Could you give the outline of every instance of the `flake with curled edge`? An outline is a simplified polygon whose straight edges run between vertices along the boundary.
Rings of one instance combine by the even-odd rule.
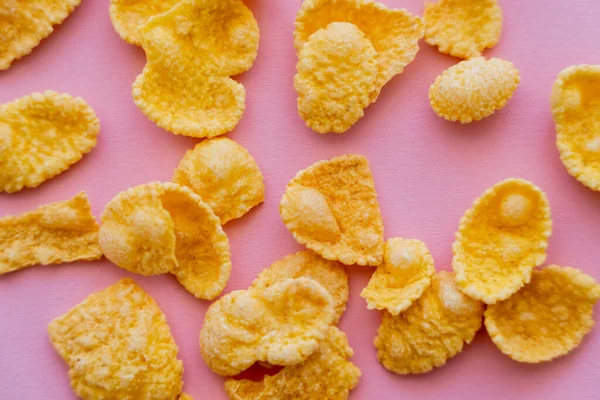
[[[121,38],[131,44],[141,46],[139,27],[147,22],[150,18],[163,13],[169,10],[181,0],[110,0],[110,17],[114,28]]]
[[[287,279],[262,290],[249,289],[232,292],[220,298],[209,307],[200,334],[200,345],[201,353],[207,365],[215,372],[224,376],[233,376],[245,370],[257,362],[263,361],[273,365],[295,365],[305,360],[317,350],[320,341],[324,339],[330,326],[334,320],[333,300],[328,291],[316,281],[309,278],[302,277],[297,279]]]
[[[48,329],[52,344],[70,368],[69,373],[72,388],[81,399],[112,399],[131,400],[143,398],[162,400],[176,399],[181,392],[182,386],[183,363],[177,359],[178,348],[172,336],[164,314],[152,297],[130,279],[124,279],[109,287],[91,295],[84,301],[50,323]]]

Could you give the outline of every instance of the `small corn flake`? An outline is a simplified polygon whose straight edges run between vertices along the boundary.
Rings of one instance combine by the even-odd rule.
[[[451,121],[459,121],[464,124],[480,120],[493,114],[498,110],[502,109],[511,98],[520,81],[519,71],[510,62],[494,58],[486,60],[482,57],[477,57],[459,63],[451,67],[438,76],[429,89],[429,97],[431,106],[437,115]]]
[[[570,174],[592,190],[600,191],[600,65],[576,65],[567,68],[560,72],[554,84],[551,97],[551,105],[557,133],[556,142],[563,163]]]
[[[181,400],[193,400],[193,397],[191,395],[184,393],[180,395],[178,399]]]
[[[186,153],[175,170],[173,180],[176,183],[190,187],[195,192],[209,205],[220,219],[222,224],[242,216],[255,206],[263,202],[265,189],[263,176],[255,160],[246,149],[234,141],[227,138],[216,138],[201,142]]]
[[[383,223],[371,170],[365,157],[358,155],[345,155],[325,161],[320,161],[301,171],[290,181],[280,203],[280,213],[284,223],[299,243],[303,244],[326,259],[339,261],[347,265],[357,264],[375,266],[381,263],[383,256]]]
[[[502,29],[502,11],[497,0],[440,0],[435,3],[425,3],[424,17],[425,21],[425,40],[429,45],[437,46],[440,52],[464,59],[468,59],[479,56],[484,49],[494,47],[499,40]]]
[[[483,304],[464,295],[456,287],[453,274],[445,272],[439,272],[432,277],[431,285],[415,303],[404,312],[396,316],[385,312],[374,343],[380,363],[387,369],[398,374],[413,374],[424,373],[443,365],[450,359],[461,352],[465,343],[469,344],[474,338],[481,326],[484,309]]]
[[[249,289],[231,292],[214,302],[208,309],[200,335],[200,345],[201,353],[207,365],[216,373],[226,376],[233,376],[252,366],[256,362],[267,362],[272,365],[295,365],[305,360],[317,350],[320,342],[324,339],[330,326],[334,321],[334,311],[332,298],[328,291],[316,281],[305,277],[295,279],[287,279],[262,290]]]
[[[84,154],[88,153],[96,146],[100,125],[98,118],[89,105],[82,98],[75,98],[67,94],[61,94],[51,91],[40,93],[34,93],[0,106],[0,192],[14,193],[26,187],[33,188],[61,173],[80,160]]]
[[[178,3],[178,0],[110,0],[110,17],[114,28],[121,38],[131,44],[141,46],[139,27],[147,22],[150,18],[163,13],[169,10]]]
[[[435,272],[434,261],[429,251],[424,243],[418,240],[410,239],[393,238],[388,240],[385,245],[383,263],[379,265],[367,285],[360,294],[367,302],[367,309],[387,310],[391,315],[397,315],[412,305],[430,285],[432,276]]]
[[[534,271],[530,283],[506,300],[487,307],[485,314],[485,326],[496,346],[505,354],[518,362],[535,363],[551,360],[568,353],[577,347],[595,324],[592,317],[594,304],[600,299],[600,285],[591,277],[574,268],[553,265],[543,269]]]
[[[172,336],[164,314],[152,297],[130,279],[124,279],[109,287],[91,295],[83,302],[50,323],[48,329],[51,341],[57,351],[69,366],[69,375],[72,387],[76,394],[83,399],[112,399],[131,400],[144,398],[162,400],[176,399],[181,392],[182,386],[183,363],[177,359],[178,348]]]
[[[262,381],[239,380],[226,380],[225,387],[228,397],[232,400],[286,399],[309,400],[323,399],[338,400],[347,400],[351,390],[357,386],[361,375],[360,371],[349,359],[353,356],[353,351],[349,344],[345,334],[335,327],[331,327],[327,336],[319,345],[319,349],[303,363],[293,366],[286,367],[273,376],[265,376]]]
[[[456,275],[457,284],[461,291],[473,298],[491,304],[509,297],[529,282],[533,268],[540,265],[545,261],[548,242],[552,229],[550,207],[546,195],[536,186],[525,180],[511,178],[498,183],[484,192],[462,216],[453,247],[453,255],[452,265]]]

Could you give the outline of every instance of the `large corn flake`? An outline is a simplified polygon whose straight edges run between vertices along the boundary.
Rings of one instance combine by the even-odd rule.
[[[457,285],[465,294],[489,304],[506,299],[529,282],[533,268],[540,265],[545,261],[548,242],[552,228],[550,208],[546,195],[536,186],[525,180],[512,178],[500,182],[485,191],[462,216],[453,247],[453,255],[452,265],[456,275]]]
[[[212,299],[221,293],[230,276],[231,267],[229,243],[218,219],[207,204],[188,188],[172,183],[150,183],[131,188],[119,194],[108,203],[101,218],[100,245],[108,259],[120,267],[141,275],[152,275],[170,272],[174,274],[183,286],[197,298]]]
[[[51,91],[40,93],[34,93],[6,104],[0,105],[0,192],[5,191],[10,193],[19,191],[25,187],[33,188],[63,172],[89,152],[96,146],[100,125],[98,118],[89,105],[81,98],[75,98],[67,94],[61,94]]]
[[[349,360],[353,355],[353,351],[349,344],[345,334],[335,327],[331,327],[327,336],[319,345],[319,349],[303,363],[293,366],[286,367],[274,376],[265,376],[263,380],[258,382],[247,380],[226,380],[225,389],[230,400],[288,399],[293,400],[319,400],[323,399],[336,400],[348,400],[349,392],[357,386],[361,373],[359,369]]]
[[[574,268],[553,265],[541,270],[533,271],[531,282],[508,299],[488,307],[485,313],[485,326],[493,341],[500,350],[516,361],[534,363],[550,360],[568,353],[578,346],[586,334],[590,331],[594,324],[592,317],[594,304],[600,299],[600,285],[591,277]]]
[[[419,240],[395,238],[386,241],[384,251],[384,261],[377,269],[360,295],[367,300],[367,309],[387,310],[391,315],[396,315],[405,310],[419,298],[430,285],[431,281],[431,276],[435,273],[434,260],[425,244]]]
[[[445,272],[439,272],[432,277],[431,285],[415,303],[404,312],[396,316],[385,312],[374,343],[377,350],[378,359],[385,368],[398,374],[414,374],[427,372],[434,368],[444,365],[448,360],[461,352],[465,343],[470,343],[481,326],[484,309],[483,304],[464,295],[456,287],[453,274]]]
[[[459,63],[451,67],[438,76],[429,89],[429,97],[431,106],[437,115],[451,121],[459,121],[464,124],[479,120],[492,115],[496,111],[502,109],[511,98],[520,81],[519,71],[510,62],[494,58],[486,60],[482,57],[477,57]]]
[[[185,154],[174,173],[173,181],[191,188],[209,205],[220,219],[222,224],[242,216],[255,206],[263,202],[265,189],[263,176],[255,160],[246,149],[231,139],[225,138],[216,138],[201,142]]]
[[[344,155],[330,160],[320,161],[301,171],[290,181],[282,198],[280,206],[280,213],[284,223],[298,241],[328,260],[337,260],[347,265],[355,264],[376,266],[381,263],[383,256],[383,224],[373,178],[367,159],[359,155]]]
[[[317,350],[320,341],[324,339],[334,319],[333,299],[324,287],[310,278],[301,277],[297,279],[287,279],[262,290],[249,289],[231,292],[214,302],[208,309],[200,335],[200,349],[206,363],[216,373],[226,376],[233,376],[252,366],[256,362],[263,361],[273,365],[295,365],[305,360]]]
[[[182,386],[183,363],[177,359],[178,348],[172,336],[164,314],[152,297],[130,279],[124,279],[109,287],[91,295],[83,302],[50,323],[48,329],[51,340],[56,350],[70,367],[69,374],[73,389],[79,398],[92,400],[105,399],[136,400],[141,398],[163,400],[176,399],[181,392]]]
[[[465,59],[480,56],[484,49],[493,47],[499,40],[502,29],[502,11],[497,0],[440,0],[435,3],[425,3],[424,19],[425,23],[425,40],[429,45],[437,46],[440,52]]]
[[[569,173],[585,185],[593,190],[600,191],[600,65],[576,65],[564,69],[558,76],[554,84],[551,97],[551,104],[557,133],[556,142],[563,163]]]
[[[152,17],[163,13],[171,9],[180,0],[110,0],[110,17],[114,28],[121,38],[130,43],[136,45],[141,45],[139,27],[147,22]]]

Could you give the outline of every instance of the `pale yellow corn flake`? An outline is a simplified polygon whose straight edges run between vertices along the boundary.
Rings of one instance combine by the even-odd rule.
[[[435,272],[434,261],[429,251],[424,243],[418,240],[412,239],[392,238],[385,243],[383,264],[379,265],[367,285],[360,294],[367,302],[367,309],[387,310],[391,315],[397,315],[412,305],[430,285],[432,276]]]
[[[200,335],[200,351],[207,365],[216,373],[226,376],[233,376],[252,366],[256,362],[264,361],[272,365],[295,365],[305,360],[317,350],[320,342],[324,339],[330,326],[334,321],[333,299],[327,290],[313,279],[302,277],[297,279],[288,279],[261,290],[250,289],[231,292],[214,302],[208,309]]]
[[[600,299],[600,285],[591,277],[574,268],[553,265],[541,270],[533,271],[531,282],[509,298],[488,307],[485,313],[485,326],[490,336],[498,348],[505,354],[518,362],[535,363],[551,360],[568,353],[577,347],[595,324],[592,317],[594,304]]]
[[[183,363],[177,358],[178,348],[171,333],[164,314],[151,296],[130,279],[124,279],[109,287],[91,295],[84,301],[50,323],[48,329],[51,341],[57,351],[69,366],[69,374],[71,385],[77,396],[88,400],[107,399],[133,400],[143,398],[162,400],[176,399],[181,392],[182,386]]]
[[[557,134],[556,143],[563,163],[570,174],[592,190],[600,191],[600,65],[575,65],[567,68],[560,72],[553,86],[551,98],[551,105]]]
[[[451,121],[458,121],[464,124],[480,120],[493,114],[504,107],[510,99],[520,82],[519,72],[510,62],[495,58],[487,60],[482,57],[475,57],[452,66],[439,75],[429,89],[429,98],[431,106],[437,115]]]
[[[280,213],[283,221],[297,241],[326,259],[339,261],[347,265],[355,264],[375,266],[381,263],[383,256],[383,224],[372,174],[367,158],[359,155],[344,155],[330,160],[320,161],[301,171],[289,182],[280,204]]]
[[[229,138],[214,138],[202,142],[186,153],[175,170],[173,180],[176,183],[190,187],[195,192],[208,204],[220,219],[222,224],[242,216],[252,208],[263,202],[265,194],[264,178],[255,160],[245,148]]]
[[[502,11],[497,0],[440,0],[435,3],[426,2],[424,11],[425,29],[425,40],[429,45],[437,46],[440,52],[464,59],[468,59],[479,56],[484,49],[494,47],[500,39],[502,28]]]
[[[550,208],[547,197],[537,186],[526,180],[511,178],[500,182],[485,191],[462,216],[453,246],[453,255],[452,265],[456,275],[457,285],[465,294],[489,304],[508,298],[529,282],[533,268],[540,265],[545,261],[548,242],[552,229]]]
[[[110,0],[110,17],[114,28],[121,38],[131,44],[141,46],[141,35],[139,31],[139,27],[147,22],[150,18],[163,13],[169,10],[180,1],[178,0]]]
[[[84,154],[88,153],[96,146],[100,125],[98,118],[90,106],[81,98],[49,91],[34,93],[5,104],[0,105],[0,191],[11,193],[19,191],[26,187],[33,188],[61,173],[80,160]]]
[[[481,326],[484,309],[483,303],[474,300],[460,292],[456,286],[453,274],[445,272],[439,272],[432,277],[431,285],[415,303],[397,317],[385,312],[374,343],[380,363],[387,369],[398,374],[413,374],[424,373],[443,365],[450,359],[461,352],[465,343],[469,344],[474,338]]]

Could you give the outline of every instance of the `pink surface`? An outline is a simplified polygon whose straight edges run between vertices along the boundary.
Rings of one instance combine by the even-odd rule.
[[[316,161],[350,152],[365,154],[371,161],[388,237],[400,236],[424,240],[435,258],[438,269],[448,269],[451,259],[451,243],[461,215],[482,191],[501,179],[514,176],[532,180],[547,192],[553,209],[554,229],[547,262],[579,267],[599,280],[600,195],[585,188],[565,172],[554,144],[554,129],[548,103],[549,92],[556,74],[569,64],[600,63],[600,3],[596,0],[558,1],[534,0],[501,0],[505,22],[500,44],[484,54],[511,60],[521,70],[522,82],[506,109],[481,122],[463,126],[441,120],[429,109],[427,89],[437,75],[458,61],[423,43],[414,63],[385,87],[377,103],[367,108],[365,117],[346,134],[321,136],[305,128],[296,111],[296,95],[292,85],[296,59],[292,38],[293,20],[301,1],[251,0],[250,5],[261,27],[260,51],[254,68],[240,78],[247,90],[247,110],[237,129],[229,135],[250,150],[264,172],[267,188],[266,203],[225,227],[233,252],[233,273],[226,292],[247,287],[260,270],[286,255],[301,249],[279,219],[278,202],[288,180],[299,170]],[[127,187],[151,181],[169,179],[180,157],[197,142],[162,131],[147,119],[131,101],[131,85],[145,63],[143,51],[122,41],[113,30],[108,15],[108,0],[85,0],[72,16],[31,54],[0,74],[0,104],[32,92],[50,89],[84,97],[97,112],[103,126],[98,147],[69,171],[35,189],[12,195],[0,195],[0,216],[22,212],[46,203],[66,199],[83,189],[88,191],[96,216],[113,196]],[[350,267],[351,298],[341,325],[356,353],[353,359],[364,374],[351,399],[441,398],[490,399],[596,399],[600,390],[600,329],[593,330],[576,352],[554,362],[536,366],[519,364],[498,352],[483,329],[472,344],[444,367],[422,376],[402,377],[388,372],[378,363],[372,343],[380,320],[379,312],[368,311],[359,294],[373,270],[365,267]],[[66,366],[53,349],[46,334],[47,323],[93,293],[129,274],[104,260],[99,262],[33,268],[0,277],[0,399],[73,399]],[[208,371],[198,351],[198,334],[208,302],[194,299],[171,276],[133,277],[155,298],[166,314],[185,366],[185,390],[197,399],[224,399],[223,379]],[[422,0],[386,0],[385,4],[422,14]]]

